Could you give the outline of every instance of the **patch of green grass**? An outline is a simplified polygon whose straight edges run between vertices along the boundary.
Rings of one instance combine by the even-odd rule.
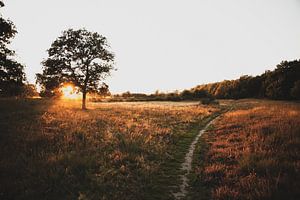
[[[209,189],[205,186],[201,180],[201,175],[199,176],[198,174],[201,174],[204,167],[205,163],[205,156],[208,151],[209,147],[209,145],[208,145],[203,137],[200,137],[195,149],[193,161],[193,165],[192,167],[193,171],[198,171],[196,176],[195,172],[190,174],[190,190],[187,199],[191,199],[208,200],[211,198]]]
[[[206,159],[206,154],[208,153],[209,149],[209,145],[207,141],[203,135],[200,137],[195,149],[193,158],[192,167],[192,172],[189,176],[190,184],[189,192],[187,198],[188,199],[207,200],[211,199],[210,191],[208,187],[201,181],[201,177],[202,171],[204,168]],[[227,103],[223,107],[222,106],[220,111],[213,114],[209,119],[214,119],[222,114],[227,112],[232,109],[233,109],[234,104],[233,106],[232,103]],[[207,131],[211,131],[215,129],[215,125],[211,124],[206,130],[207,133]]]
[[[185,173],[181,169],[181,165],[184,161],[185,156],[188,150],[190,145],[199,131],[201,129],[213,118],[217,115],[215,114],[207,117],[191,124],[185,132],[181,132],[174,134],[177,136],[176,141],[168,150],[167,153],[169,156],[163,161],[159,172],[155,177],[158,177],[154,181],[152,185],[156,187],[152,188],[154,189],[147,192],[150,195],[145,199],[174,199],[172,193],[179,191],[179,185],[181,184],[181,180],[179,180],[179,174]],[[158,194],[156,196],[152,194]]]

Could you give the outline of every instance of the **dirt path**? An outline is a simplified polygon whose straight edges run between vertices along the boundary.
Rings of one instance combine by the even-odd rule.
[[[189,147],[189,149],[185,156],[185,159],[181,166],[181,170],[185,172],[183,175],[180,175],[181,184],[179,187],[180,189],[181,190],[173,194],[176,200],[182,199],[186,196],[188,192],[189,182],[188,176],[190,173],[192,169],[192,162],[193,156],[195,149],[197,143],[199,139],[202,135],[208,128],[218,117],[217,117],[213,119],[205,126],[205,127],[201,129]]]

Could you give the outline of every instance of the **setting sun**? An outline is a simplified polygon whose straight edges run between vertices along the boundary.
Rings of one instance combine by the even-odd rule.
[[[300,25],[300,0],[279,1],[273,0],[216,1],[200,0],[180,1],[168,0],[138,1],[107,0],[75,1],[0,0],[0,200],[22,199],[39,200],[63,199],[92,200],[97,199],[122,200],[165,199],[188,200],[300,200]]]
[[[62,95],[63,93],[63,98],[66,99],[79,99],[81,98],[81,94],[82,93],[78,92],[78,88],[73,86],[74,85],[65,85],[67,86],[63,86],[61,89]]]

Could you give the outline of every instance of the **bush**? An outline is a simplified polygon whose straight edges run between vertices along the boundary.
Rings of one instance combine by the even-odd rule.
[[[202,98],[200,102],[200,104],[205,105],[213,105],[211,104],[215,105],[218,105],[219,103],[216,99],[212,98]]]

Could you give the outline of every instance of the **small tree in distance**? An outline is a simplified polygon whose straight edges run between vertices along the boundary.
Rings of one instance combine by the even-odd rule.
[[[76,30],[70,29],[63,32],[61,36],[56,39],[48,50],[49,57],[41,63],[44,65],[42,74],[37,74],[37,82],[43,86],[45,90],[53,89],[59,86],[59,84],[66,82],[72,82],[75,86],[79,87],[82,93],[82,109],[86,109],[86,94],[89,92],[98,92],[102,87],[101,81],[107,77],[113,69],[114,54],[108,49],[110,48],[105,37],[95,32],[90,32],[85,29]]]

